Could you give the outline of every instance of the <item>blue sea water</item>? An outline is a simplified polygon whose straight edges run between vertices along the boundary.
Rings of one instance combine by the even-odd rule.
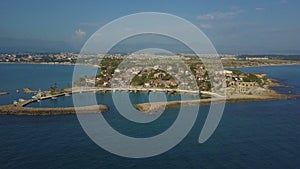
[[[33,95],[28,95],[23,93],[22,88],[29,88],[33,90],[49,90],[52,85],[56,83],[58,88],[63,88],[68,87],[72,85],[72,75],[74,66],[68,65],[55,65],[33,64],[0,64],[0,91],[5,91],[10,93],[9,95],[1,96],[0,99],[0,105],[12,104],[13,100],[17,100],[20,98],[29,99]],[[19,90],[20,94],[16,94],[16,90]]]
[[[216,131],[210,139],[202,144],[198,144],[198,137],[208,112],[208,106],[201,106],[195,125],[183,141],[172,149],[160,155],[143,159],[132,159],[117,156],[106,151],[96,145],[83,131],[75,115],[45,116],[0,116],[0,168],[99,168],[103,169],[118,168],[161,168],[165,169],[172,168],[229,168],[273,168],[277,169],[288,168],[295,169],[300,168],[300,103],[299,99],[287,100],[234,103],[227,103],[222,119]],[[72,66],[44,65],[0,65],[1,78],[6,80],[1,80],[0,89],[14,90],[29,86],[42,89],[46,88],[55,81],[60,85],[67,85],[69,77],[72,73]],[[103,113],[108,122],[120,132],[128,135],[140,137],[149,137],[162,132],[168,128],[177,117],[178,109],[169,109],[157,120],[149,124],[136,124],[125,119],[116,112],[108,94],[97,96],[112,108],[108,111]],[[300,72],[300,66],[279,66],[277,67],[243,68],[242,71],[253,72],[266,72],[269,76],[280,79],[284,84],[294,86],[291,88],[277,88],[282,93],[300,93],[300,80],[297,76]],[[31,80],[25,81],[22,73],[25,69],[32,72],[39,68],[43,70],[31,76]],[[55,105],[49,100],[41,103],[42,107]],[[65,104],[71,104],[71,97],[65,97]],[[16,94],[10,94],[7,99],[14,99]],[[1,104],[6,104],[6,100],[0,97]],[[14,78],[9,79],[11,75],[18,76],[16,82]],[[56,105],[61,105],[62,100],[58,99]],[[133,95],[133,100],[143,96]],[[179,96],[167,96],[174,99]]]

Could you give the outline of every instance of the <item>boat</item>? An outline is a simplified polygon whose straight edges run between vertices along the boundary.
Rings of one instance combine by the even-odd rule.
[[[14,105],[17,105],[18,103],[15,99],[13,102]]]
[[[20,98],[19,97],[19,102],[23,102],[27,100]]]
[[[3,95],[8,95],[10,93],[6,92],[0,92],[1,97]]]

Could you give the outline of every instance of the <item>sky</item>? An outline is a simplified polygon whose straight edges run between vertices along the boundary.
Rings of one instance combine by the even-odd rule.
[[[238,54],[300,54],[300,23],[298,17],[300,14],[300,1],[296,0],[211,0],[204,1],[200,0],[153,0],[149,1],[143,0],[109,0],[111,1],[91,0],[82,1],[76,0],[25,0],[0,0],[0,53],[7,52],[68,52],[79,51],[85,42],[93,33],[106,24],[118,18],[131,14],[139,12],[158,12],[169,13],[184,18],[195,25],[204,32],[214,45],[219,53]]]

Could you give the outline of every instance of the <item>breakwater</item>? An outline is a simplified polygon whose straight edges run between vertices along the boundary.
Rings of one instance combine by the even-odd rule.
[[[109,108],[105,105],[99,105],[87,106],[79,107],[73,108],[75,107],[57,108],[42,108],[24,107],[27,105],[31,103],[36,102],[41,100],[50,99],[57,97],[64,96],[68,96],[73,93],[70,89],[66,91],[64,91],[64,92],[51,95],[47,95],[43,97],[26,100],[23,100],[14,104],[0,106],[0,115],[62,115],[80,113],[82,114],[87,113],[95,113],[107,111]]]
[[[268,95],[263,95],[265,96],[259,95],[240,95],[228,97],[224,97],[212,98],[196,100],[183,100],[179,101],[159,102],[145,103],[135,104],[134,107],[138,109],[140,111],[148,114],[152,114],[156,112],[158,112],[166,108],[174,108],[182,106],[203,105],[212,104],[236,102],[243,102],[258,101],[279,100],[295,99],[296,98],[300,96],[298,95],[293,95],[275,94],[272,94]]]
[[[82,114],[86,113],[86,114],[90,113],[94,113],[103,112],[108,110],[108,107],[104,105],[87,106],[81,107],[76,108],[76,112],[74,107],[60,108],[36,108],[26,107],[22,107],[11,105],[7,105],[5,106],[0,106],[0,114],[3,115],[62,115],[79,113]]]

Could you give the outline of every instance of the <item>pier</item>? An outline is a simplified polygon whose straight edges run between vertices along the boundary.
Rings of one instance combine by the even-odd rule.
[[[75,87],[73,88],[66,89],[64,90],[71,91],[71,93],[94,92],[104,92],[104,93],[108,91],[114,92],[119,91],[139,92],[143,92],[147,93],[152,92],[158,92],[169,93],[173,94],[177,93],[194,94],[192,95],[200,94],[207,95],[215,97],[225,97],[221,95],[220,94],[207,91],[192,90],[176,89],[172,89],[154,88],[146,88],[128,87],[115,87],[117,88],[110,87],[104,88],[86,87]]]
[[[118,91],[141,92],[161,92],[173,94],[176,93],[194,94],[192,95],[202,94],[221,97],[221,96],[215,93],[208,92],[202,91],[184,90],[180,89],[171,89],[151,88],[123,87],[112,88],[110,87],[105,88],[85,87],[76,87],[72,88],[66,88],[53,94],[49,91],[43,91],[44,95],[40,95],[31,99],[26,100],[20,99],[21,101],[17,102],[13,104],[9,105],[0,106],[0,114],[26,115],[47,115],[70,114],[75,114],[76,112],[74,107],[60,108],[40,108],[24,107],[31,103],[43,100],[50,99],[58,97],[67,96],[77,93],[92,92],[96,93],[97,92],[109,92],[107,91],[114,92]],[[106,111],[110,108],[104,105],[96,105],[94,106],[88,106],[76,108],[77,112],[83,113],[102,112]],[[170,102],[168,107],[172,107],[176,103]],[[138,105],[137,108],[141,108]]]
[[[87,106],[79,107],[73,108],[75,107],[57,108],[42,108],[24,107],[27,105],[31,103],[36,102],[41,100],[50,99],[54,97],[69,96],[73,93],[72,92],[68,90],[63,92],[51,95],[52,94],[41,97],[31,99],[18,102],[15,104],[0,106],[0,115],[59,115],[74,114],[78,113],[82,114],[87,113],[85,114],[103,112],[108,110],[109,108],[105,105],[99,105]]]
[[[212,97],[207,99],[193,100],[184,100],[164,102],[146,103],[141,103],[133,105],[142,112],[151,114],[159,111],[164,108],[170,108],[182,106],[188,106],[200,104],[209,104],[229,102],[260,101],[267,100],[271,100],[292,99],[300,96],[297,95],[289,95],[279,94],[275,92],[270,93],[267,95],[240,95],[222,96],[216,93],[205,91],[194,91],[190,90],[170,89],[148,88],[106,88],[84,87],[76,87],[72,88],[67,88],[60,91],[51,95],[49,91],[43,91],[47,94],[45,96],[33,98],[28,100],[19,99],[22,101],[9,105],[0,106],[0,114],[17,115],[59,115],[64,114],[87,113],[95,113],[107,111],[109,108],[105,105],[97,105],[81,107],[53,108],[40,108],[24,107],[31,103],[36,102],[41,100],[50,99],[54,97],[60,97],[69,96],[76,93],[95,92],[105,92],[109,91],[114,92],[118,91],[137,92],[156,92],[175,93],[194,94],[192,95],[199,94],[208,95]]]

